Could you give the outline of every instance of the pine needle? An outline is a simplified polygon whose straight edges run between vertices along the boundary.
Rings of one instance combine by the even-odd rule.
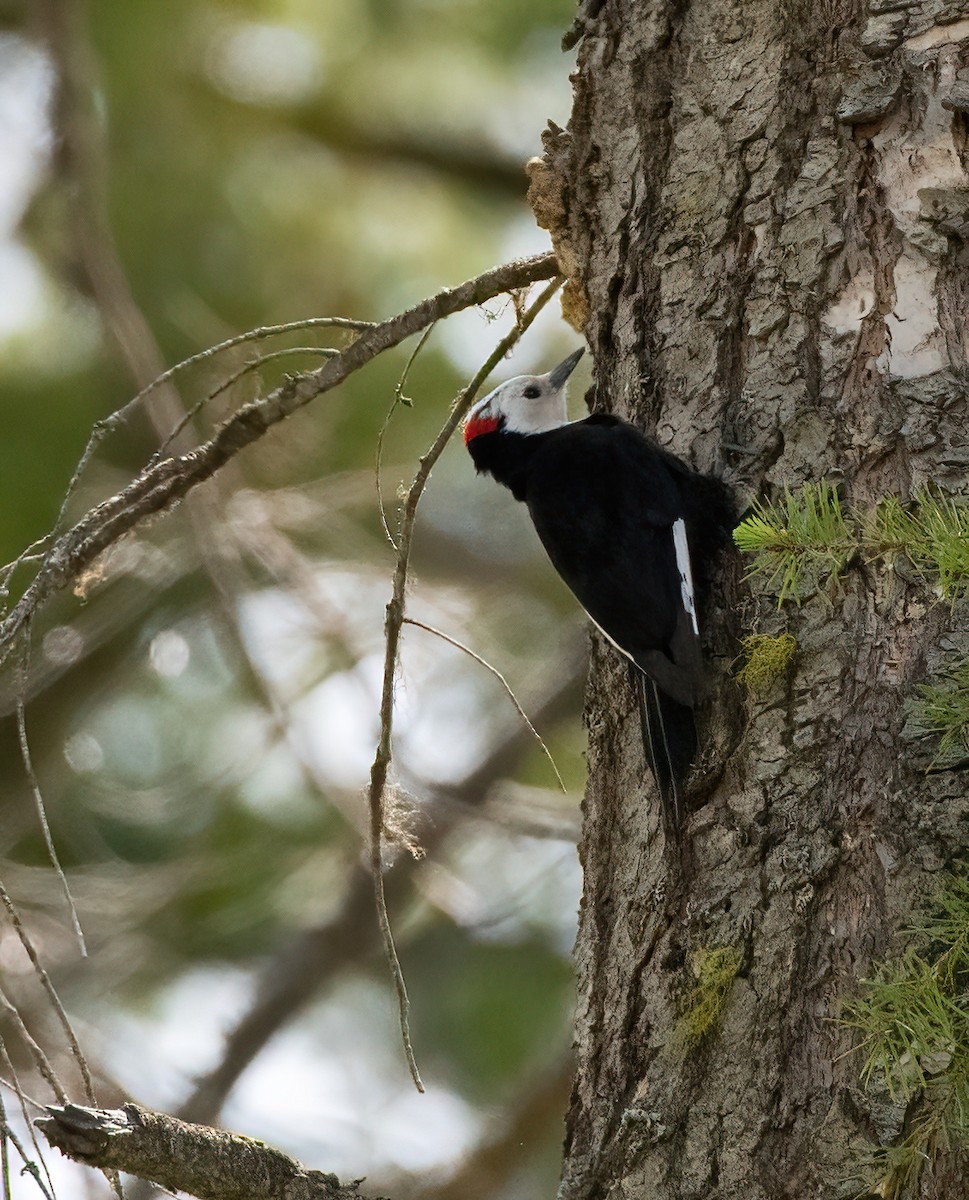
[[[876,1105],[886,1098],[905,1109],[918,1099],[917,1118],[910,1123],[899,1118],[896,1140],[871,1152],[862,1166],[868,1189],[886,1197],[901,1197],[916,1187],[923,1171],[939,1153],[954,1146],[969,1147],[969,1009],[964,988],[969,964],[969,878],[956,874],[933,903],[929,912],[910,931],[916,943],[898,958],[878,965],[869,979],[863,981],[860,993],[844,1004],[842,1022],[859,1036],[855,1049],[862,1054],[861,1079]]]
[[[837,576],[858,549],[858,539],[852,526],[843,513],[838,492],[832,484],[806,484],[796,491],[785,490],[782,502],[758,501],[753,513],[734,530],[734,540],[739,549],[754,556],[747,578],[758,577],[764,590],[777,596],[779,608],[788,599],[800,604],[807,593]]]

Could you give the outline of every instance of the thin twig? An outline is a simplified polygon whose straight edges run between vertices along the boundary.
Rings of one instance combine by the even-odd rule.
[[[7,1049],[5,1041],[0,1037],[0,1059],[5,1065],[13,1081],[12,1090],[17,1098],[24,1125],[27,1130],[38,1160],[42,1167],[50,1190],[45,1187],[40,1177],[40,1168],[29,1157],[20,1142],[14,1139],[14,1143],[24,1163],[21,1174],[28,1173],[34,1178],[44,1195],[52,1197],[54,1189],[53,1184],[44,1154],[38,1141],[34,1127],[27,1109],[27,1103],[35,1103],[30,1101],[22,1087],[18,1074]],[[8,1125],[7,1132],[13,1137]]]
[[[20,1174],[31,1174],[42,1194],[49,1200],[54,1200],[53,1194],[39,1177],[39,1168],[29,1157],[25,1147],[8,1123],[5,1107],[0,1099],[0,1137],[2,1137],[2,1155],[0,1155],[0,1168],[3,1180],[4,1200],[11,1200],[12,1194],[11,1188],[9,1155],[7,1145],[8,1141],[12,1144],[24,1163]],[[32,1126],[27,1116],[27,1125],[33,1137]],[[49,1171],[44,1163],[44,1169],[50,1181]]]
[[[0,1095],[0,1138],[3,1142],[0,1146],[0,1174],[2,1174],[4,1200],[11,1200],[11,1189],[8,1141],[16,1147],[18,1139],[9,1127],[6,1114],[6,1108]]]
[[[123,424],[150,395],[173,379],[180,372],[240,345],[294,331],[320,327],[349,329],[357,331],[372,329],[376,323],[339,317],[319,317],[300,320],[272,326],[264,326],[236,335],[188,357],[159,374],[116,411],[96,422],[69,482],[52,530],[55,535],[62,525],[67,507],[88,465],[104,439]],[[185,427],[180,421],[178,428],[168,435],[166,444]],[[18,558],[10,566],[20,565],[23,560]],[[158,460],[155,454],[149,464]]]
[[[435,323],[428,326],[421,336],[417,345],[408,360],[396,385],[394,399],[385,417],[378,434],[375,459],[375,482],[380,522],[385,535],[395,553],[398,551],[397,541],[390,529],[385,507],[381,481],[381,470],[384,443],[391,419],[399,404],[411,407],[412,401],[403,395],[403,388],[412,365],[424,347],[435,327]]]
[[[39,1112],[47,1112],[47,1105],[28,1095],[22,1088],[18,1080],[15,1082],[0,1075],[0,1087],[5,1087],[16,1095],[19,1100],[28,1104]]]
[[[395,946],[386,903],[382,865],[383,801],[389,767],[392,760],[392,739],[394,686],[404,612],[410,552],[418,506],[432,469],[469,408],[483,382],[520,339],[535,318],[562,284],[557,276],[541,293],[512,330],[501,340],[493,353],[455,403],[447,420],[430,448],[422,458],[403,505],[391,599],[387,604],[385,626],[385,656],[380,711],[380,736],[371,770],[369,794],[370,826],[370,859],[378,923],[398,999],[398,1013],[403,1046],[412,1078],[419,1092],[424,1090],[412,1048],[409,1026],[409,1002],[402,970]]]
[[[196,404],[186,411],[162,442],[150,460],[151,464],[158,461],[163,457],[165,451],[192,420],[205,406],[248,374],[270,361],[293,355],[316,355],[324,357],[332,357],[340,352],[333,347],[300,346],[284,348],[262,354],[249,361],[219,384]]]
[[[48,1084],[56,1097],[63,1103],[67,1102],[67,1094],[46,1054],[30,1033],[17,1008],[0,988],[0,1006],[7,1014],[33,1058],[38,1071]]]
[[[64,1007],[47,971],[43,966],[28,934],[18,911],[4,885],[0,881],[0,902],[6,910],[10,920],[59,1021],[81,1071],[84,1082],[86,1096],[92,1103],[96,1103],[90,1069],[85,1057],[81,1051],[77,1037]]]
[[[568,791],[552,755],[547,746],[527,715],[508,682],[499,670],[465,644],[437,628],[406,616],[403,623],[425,630],[466,654],[496,677],[509,697],[526,726],[537,742],[550,764],[563,794]]]
[[[16,717],[20,755],[31,790],[49,861],[60,883],[68,908],[74,933],[78,941],[82,957],[87,957],[87,949],[75,902],[66,876],[56,851],[47,816],[45,804],[37,775],[33,765],[26,728],[25,709],[25,697],[29,672],[30,628],[29,624],[25,626],[24,649],[21,664],[21,678],[16,697]]]
[[[42,550],[49,544],[52,535],[48,532],[26,548],[13,560],[0,568],[0,601],[4,610],[9,592],[11,580],[18,567],[36,561],[42,561],[43,557]]]
[[[318,370],[290,378],[267,395],[243,406],[207,441],[187,453],[150,465],[119,493],[92,509],[54,543],[32,582],[0,626],[0,664],[9,654],[14,639],[32,615],[55,593],[76,580],[102,552],[151,515],[165,510],[215,473],[243,449],[261,438],[269,429],[345,379],[381,353],[446,316],[480,304],[498,294],[550,278],[557,270],[556,258],[550,253],[497,267],[453,289],[446,289],[392,318],[369,329]]]
[[[336,978],[370,955],[377,930],[373,918],[373,886],[370,872],[357,863],[348,877],[338,912],[324,923],[302,931],[288,943],[280,946],[254,979],[250,1006],[227,1036],[220,1062],[198,1081],[176,1114],[186,1120],[215,1123],[228,1095],[241,1074],[293,1015]],[[429,859],[467,814],[484,807],[496,781],[512,772],[532,740],[518,720],[488,747],[485,757],[460,780],[448,786],[433,782],[427,786],[427,801],[419,811],[419,837]],[[539,703],[539,724],[554,724],[577,705],[586,658],[585,636],[567,648],[554,684]],[[419,866],[411,856],[404,857],[387,880],[391,902],[408,894]]]

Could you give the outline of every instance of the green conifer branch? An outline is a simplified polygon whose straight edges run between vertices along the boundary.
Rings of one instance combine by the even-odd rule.
[[[959,503],[952,498],[921,491],[917,498],[916,518],[923,540],[921,544],[917,540],[913,548],[916,559],[927,563],[938,576],[943,595],[954,600],[969,594],[969,505]]]
[[[836,489],[828,482],[806,484],[795,491],[785,490],[782,502],[755,502],[753,513],[734,529],[734,540],[740,550],[754,555],[747,577],[759,577],[766,592],[777,594],[779,607],[789,598],[799,605],[805,594],[841,572],[859,547],[857,532],[846,518]]]
[[[937,761],[962,757],[969,753],[969,661],[965,661],[935,683],[919,685],[917,698],[910,703],[917,723],[924,733],[940,737]]]
[[[842,1020],[858,1034],[863,1059],[860,1078],[876,1105],[887,1098],[899,1107],[897,1137],[876,1149],[862,1166],[867,1190],[887,1198],[899,1198],[914,1193],[923,1169],[936,1155],[955,1146],[969,1148],[969,1007],[966,1003],[965,985],[969,966],[969,877],[955,876],[937,898],[930,913],[912,931],[916,945],[898,959],[879,966],[871,978],[863,982],[863,993],[845,1004]]]
[[[854,557],[869,561],[903,555],[927,584],[951,602],[969,597],[969,503],[922,487],[908,506],[896,496],[887,496],[865,514],[846,513],[834,485],[822,482],[805,484],[793,491],[786,488],[782,500],[756,502],[751,514],[735,528],[733,537],[739,549],[752,557],[747,577],[757,579],[765,592],[776,596],[779,608],[789,599],[799,606],[808,593],[834,580]],[[937,764],[969,754],[969,665],[968,661],[934,683],[922,685],[910,708],[923,733],[940,738]],[[738,677],[754,691],[767,689],[777,675],[760,671],[769,664],[761,651],[774,649],[772,642],[754,638],[743,644],[747,661]]]
[[[904,507],[897,496],[885,497],[872,512],[860,515],[844,511],[836,488],[827,482],[805,484],[793,491],[786,489],[781,501],[759,501],[733,532],[737,548],[753,557],[747,577],[759,578],[764,591],[777,596],[779,606],[789,599],[800,605],[806,594],[836,577],[856,555],[870,559],[903,553],[926,579],[952,601],[969,594],[969,504],[921,488],[910,507]]]

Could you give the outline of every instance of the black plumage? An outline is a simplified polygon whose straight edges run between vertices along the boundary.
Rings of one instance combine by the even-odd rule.
[[[531,433],[510,432],[501,415],[468,438],[468,448],[479,472],[488,472],[527,505],[537,532],[555,568],[601,631],[635,664],[645,741],[658,786],[675,822],[679,823],[679,793],[696,753],[695,707],[703,688],[703,667],[696,614],[717,558],[729,538],[734,516],[730,493],[722,481],[695,472],[628,423],[608,414]],[[678,560],[674,530],[678,522],[693,570]]]

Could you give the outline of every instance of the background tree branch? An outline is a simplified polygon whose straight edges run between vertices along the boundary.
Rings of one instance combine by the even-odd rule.
[[[555,255],[548,253],[497,267],[452,289],[446,289],[390,319],[363,332],[353,343],[318,370],[291,378],[264,397],[243,406],[208,441],[188,452],[148,466],[125,489],[93,508],[54,543],[20,600],[0,625],[0,663],[4,662],[17,635],[50,596],[68,585],[93,564],[97,556],[150,515],[167,509],[278,423],[320,395],[332,389],[379,354],[448,315],[483,303],[495,296],[551,277],[558,271]]]
[[[186,1122],[130,1103],[117,1110],[97,1109],[70,1104],[48,1108],[49,1115],[34,1122],[54,1147],[80,1163],[104,1169],[122,1171],[205,1200],[351,1200],[357,1197],[356,1183],[342,1185],[335,1175],[307,1168],[289,1156],[251,1138]]]
[[[498,196],[522,200],[526,190],[524,163],[480,138],[475,143],[466,138],[443,138],[437,130],[433,136],[416,134],[405,128],[367,122],[352,110],[324,99],[290,113],[293,126],[341,154],[360,158],[368,162],[382,161],[399,162],[435,171],[448,178],[473,187],[486,189]]]
[[[488,263],[543,246],[519,202],[528,126],[565,104],[569,88],[555,50],[559,13],[490,3],[427,23],[416,8],[391,14],[341,0],[324,14],[256,13],[242,4],[106,10],[85,0],[42,0],[6,23],[0,107],[28,132],[23,206],[17,211],[15,145],[0,193],[13,222],[0,246],[25,281],[0,317],[8,435],[1,453],[4,543],[0,619],[58,559],[48,552],[85,515],[119,520],[101,556],[95,544],[13,640],[30,653],[29,679],[0,675],[0,707],[26,705],[31,754],[56,845],[77,897],[92,957],[80,962],[44,859],[11,719],[0,730],[9,761],[1,875],[90,1058],[98,1096],[88,1100],[45,992],[9,928],[3,933],[5,987],[64,1095],[51,1091],[11,1015],[0,1032],[11,1055],[1,1074],[22,1092],[9,1143],[31,1175],[22,1186],[76,1194],[105,1186],[25,1137],[30,1102],[161,1105],[216,1068],[224,1033],[247,1026],[221,1082],[232,1104],[223,1119],[345,1177],[365,1173],[402,1198],[411,1178],[448,1178],[504,1129],[508,1170],[551,1186],[559,1132],[554,1108],[531,1094],[567,1041],[568,949],[577,886],[574,796],[556,796],[538,754],[498,755],[511,723],[492,681],[421,633],[404,637],[388,827],[433,853],[417,863],[395,842],[387,888],[399,925],[431,1095],[424,1103],[403,1086],[359,843],[365,817],[359,789],[370,750],[388,552],[374,518],[372,438],[400,367],[401,349],[344,378],[339,403],[315,404],[296,429],[262,439],[253,422],[230,448],[226,429],[248,400],[257,405],[370,326],[338,317],[292,320],[304,312],[391,313]],[[548,736],[571,791],[581,778],[575,685],[557,717],[533,711],[560,670],[562,599],[526,561],[527,548],[473,480],[459,446],[451,445],[435,469],[416,541],[407,609],[498,665]],[[433,330],[384,444],[383,497],[398,501],[465,379],[527,305],[516,295]],[[335,95],[372,130],[407,130],[405,144],[337,145],[299,120]],[[518,370],[552,359],[569,333],[548,320],[521,349]],[[143,516],[188,502],[162,524],[111,505],[143,472]],[[478,764],[498,765],[478,804],[466,785]],[[239,1074],[277,1030],[280,1036],[234,1089]],[[195,490],[183,473],[199,468],[211,486]],[[292,1019],[317,982],[321,1002]],[[499,583],[493,543],[512,574]],[[92,426],[81,470],[71,473]]]

